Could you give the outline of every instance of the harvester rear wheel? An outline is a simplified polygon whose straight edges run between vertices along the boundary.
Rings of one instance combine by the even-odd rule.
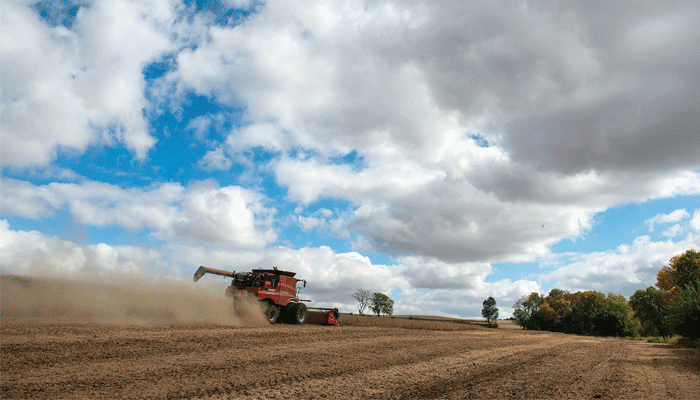
[[[286,308],[287,308],[286,313],[287,318],[287,322],[291,324],[301,324],[305,323],[308,313],[306,305],[302,303],[289,303]]]
[[[271,302],[269,302],[267,306],[266,316],[270,324],[272,324],[276,323],[280,315],[280,307],[277,305]]]

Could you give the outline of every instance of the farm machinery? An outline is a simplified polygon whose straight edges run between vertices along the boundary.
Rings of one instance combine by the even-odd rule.
[[[298,297],[301,287],[297,288],[297,283],[301,282],[306,287],[306,280],[295,278],[296,272],[283,271],[276,268],[270,269],[253,269],[249,272],[231,272],[200,266],[194,274],[195,283],[207,273],[232,278],[231,285],[225,290],[225,295],[233,300],[234,304],[241,300],[243,296],[252,296],[264,304],[268,321],[272,324],[279,322],[284,322],[292,324],[301,324],[306,323],[324,325],[338,325],[339,312],[336,308],[326,308],[308,307],[303,303],[311,300],[302,300]]]

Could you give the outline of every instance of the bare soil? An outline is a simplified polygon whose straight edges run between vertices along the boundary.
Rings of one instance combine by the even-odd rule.
[[[220,287],[188,286],[172,282],[123,282],[119,285],[0,275],[0,398],[14,399],[97,398],[306,399],[329,398],[417,399],[452,398],[664,398],[697,399],[700,392],[700,349],[677,348],[661,344],[520,330],[509,321],[499,321],[499,329],[490,329],[463,321],[433,318],[427,320],[341,315],[339,327],[304,325],[268,325],[257,300],[242,312],[232,313]]]
[[[700,392],[700,351],[643,342],[502,329],[459,330],[455,331],[357,326],[336,327],[275,325],[263,327],[242,327],[211,325],[121,326],[39,319],[4,319],[0,328],[1,346],[1,367],[0,398],[201,398],[205,399],[250,398],[306,399],[327,398],[590,398],[696,398]]]

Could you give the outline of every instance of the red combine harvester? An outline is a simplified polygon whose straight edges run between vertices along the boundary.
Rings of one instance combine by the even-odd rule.
[[[232,298],[234,302],[242,296],[250,294],[266,305],[266,315],[269,323],[284,322],[294,324],[301,324],[305,323],[325,325],[338,325],[339,314],[337,309],[308,307],[302,302],[310,300],[300,300],[297,295],[301,288],[297,288],[297,283],[302,281],[305,288],[306,281],[294,277],[297,273],[279,270],[275,267],[271,269],[254,269],[250,272],[231,272],[200,266],[194,274],[194,281],[196,282],[207,273],[233,278],[231,285],[224,291],[227,297]]]

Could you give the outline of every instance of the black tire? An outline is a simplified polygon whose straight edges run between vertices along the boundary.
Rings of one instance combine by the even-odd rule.
[[[287,322],[291,324],[304,324],[306,320],[308,313],[307,307],[302,303],[295,302],[293,303],[289,303],[286,308]]]
[[[279,318],[280,314],[280,307],[272,302],[268,302],[268,304],[266,314],[268,320],[270,324],[273,324],[277,322]]]

